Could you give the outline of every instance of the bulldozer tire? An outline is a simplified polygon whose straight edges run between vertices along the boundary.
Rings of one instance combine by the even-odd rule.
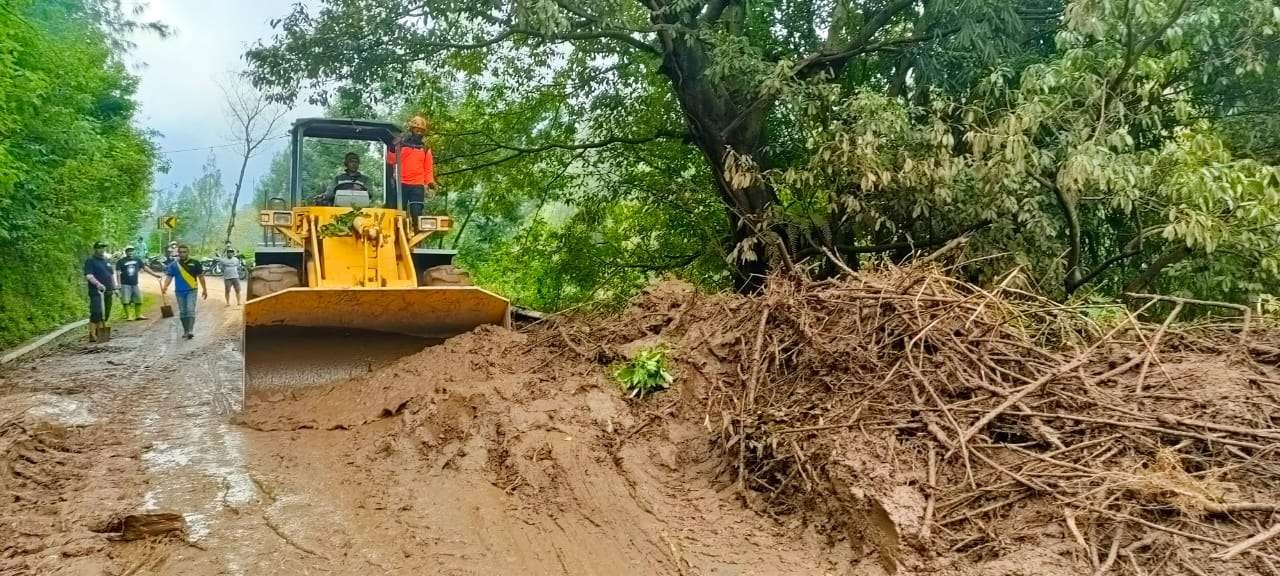
[[[247,291],[248,299],[260,298],[283,290],[301,285],[298,270],[289,266],[277,264],[256,266],[249,272]]]
[[[443,265],[430,268],[423,272],[422,277],[422,286],[471,286],[473,284],[468,273],[460,268],[452,265]]]

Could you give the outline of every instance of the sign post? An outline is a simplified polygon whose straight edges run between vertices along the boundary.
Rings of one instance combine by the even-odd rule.
[[[179,220],[176,216],[170,215],[159,217],[158,223],[158,227],[166,230],[166,243],[161,252],[167,254],[168,245],[172,242],[173,231],[178,227]]]

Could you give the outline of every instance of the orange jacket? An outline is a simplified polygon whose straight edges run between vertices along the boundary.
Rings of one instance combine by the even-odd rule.
[[[403,138],[397,150],[389,150],[387,154],[387,164],[396,165],[398,155],[401,183],[408,185],[435,185],[433,152],[424,144],[422,137],[416,134],[409,134]]]

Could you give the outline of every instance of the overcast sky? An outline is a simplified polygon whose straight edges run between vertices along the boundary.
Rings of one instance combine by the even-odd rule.
[[[137,46],[132,55],[134,72],[140,76],[141,125],[159,132],[158,145],[172,165],[168,174],[156,174],[156,187],[166,188],[189,182],[198,176],[211,147],[223,174],[223,181],[229,191],[233,187],[240,160],[234,146],[224,146],[232,141],[224,115],[217,80],[231,71],[242,70],[245,65],[241,54],[252,42],[271,35],[270,20],[287,14],[296,0],[149,0],[145,19],[162,21],[174,30],[173,36],[163,40],[149,34],[136,37]],[[272,156],[286,145],[287,138],[268,142],[268,147],[249,163],[242,201],[252,197],[252,186],[265,172]],[[318,108],[300,104],[293,109],[276,132],[283,135],[294,118],[319,114]]]

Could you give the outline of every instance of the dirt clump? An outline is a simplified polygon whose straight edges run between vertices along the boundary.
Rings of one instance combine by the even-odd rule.
[[[173,535],[183,535],[187,530],[187,524],[185,519],[182,515],[174,513],[145,513],[127,515],[117,521],[113,520],[108,525],[94,531],[110,532],[109,540],[122,541],[131,541],[142,540]]]

